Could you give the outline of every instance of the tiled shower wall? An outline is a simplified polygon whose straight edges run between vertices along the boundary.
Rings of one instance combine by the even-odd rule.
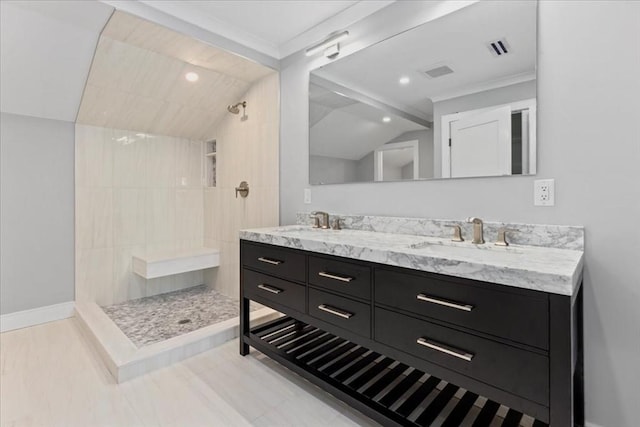
[[[205,283],[224,294],[235,298],[239,297],[239,251],[238,230],[245,228],[253,228],[279,225],[279,78],[276,72],[255,83],[240,101],[247,100],[246,119],[242,118],[242,108],[239,115],[230,114],[223,119],[216,132],[217,148],[217,187],[205,189],[205,246],[219,248],[221,252],[221,266],[215,269],[205,270]],[[235,197],[235,188],[242,181],[247,181],[250,189],[248,198]]]
[[[76,124],[76,301],[92,301],[104,305],[203,284],[203,272],[199,271],[148,280],[134,274],[131,269],[133,255],[155,253],[203,246],[203,232],[202,142],[173,137],[153,135]]]

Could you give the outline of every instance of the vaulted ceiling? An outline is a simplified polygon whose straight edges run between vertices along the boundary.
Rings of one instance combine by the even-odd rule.
[[[323,38],[337,28],[343,28],[390,4],[391,0],[351,0],[310,2],[297,0],[231,1],[123,1],[117,0],[83,1],[70,0],[24,1],[1,0],[0,5],[0,111],[63,121],[76,121],[84,88],[87,83],[87,97],[95,100],[80,116],[86,122],[101,123],[122,122],[112,116],[109,120],[97,117],[100,99],[112,97],[116,105],[123,100],[126,86],[123,82],[108,81],[99,72],[87,79],[95,52],[97,62],[106,61],[118,52],[131,60],[134,49],[147,50],[149,58],[136,62],[129,62],[129,67],[152,67],[162,62],[172,71],[178,67],[176,60],[202,70],[200,87],[206,87],[206,92],[212,89],[213,81],[218,80],[218,89],[224,87],[229,99],[234,99],[241,90],[242,83],[252,79],[250,68],[237,58],[228,57],[218,65],[219,54],[211,55],[203,46],[217,45],[234,50],[233,45],[247,57],[256,58],[277,68],[279,59]],[[187,51],[158,43],[152,46],[153,37],[138,39],[139,33],[117,35],[117,27],[99,42],[101,31],[116,9],[159,22],[189,36],[193,43]],[[145,97],[152,79],[141,79],[128,81],[141,83],[142,97],[127,92],[133,110],[153,114]],[[154,114],[183,123],[187,115],[165,106],[163,110]],[[196,103],[201,107],[209,102],[219,108],[226,108],[226,101],[215,96],[210,99],[202,95]],[[227,74],[220,66],[234,70],[233,83],[227,79],[214,77],[212,73]],[[122,78],[133,78],[125,63],[115,66]],[[174,43],[185,48],[184,36],[175,38]],[[118,95],[106,92],[119,86],[122,90]],[[166,101],[176,98],[177,94],[165,93]],[[120,23],[126,27],[128,21],[121,17]],[[145,28],[149,24],[141,19],[139,24]],[[166,128],[176,128],[171,123]]]
[[[237,103],[254,82],[275,71],[256,63],[227,52],[158,25],[116,10],[104,29],[98,43],[79,111],[77,122],[96,126],[199,139],[206,139],[212,137],[218,122],[228,114],[227,105]],[[190,82],[184,77],[190,72],[198,74],[198,81]]]
[[[0,1],[0,110],[4,112],[65,121],[75,121],[82,94],[100,32],[112,13],[114,8],[98,2],[58,1],[35,2],[21,1]]]

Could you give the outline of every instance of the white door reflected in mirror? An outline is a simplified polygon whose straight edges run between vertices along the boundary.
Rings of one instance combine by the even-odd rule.
[[[536,118],[535,110],[536,104],[535,98],[514,103],[442,116],[442,177],[472,177],[529,174],[535,174]]]
[[[385,144],[374,151],[374,155],[375,159],[374,164],[374,171],[375,181],[394,181],[410,179],[418,179],[419,175],[419,142],[417,141],[409,141]]]

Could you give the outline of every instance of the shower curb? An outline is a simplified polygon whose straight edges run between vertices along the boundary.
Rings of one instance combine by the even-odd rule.
[[[75,318],[83,334],[97,351],[100,357],[118,384],[153,371],[170,365],[216,347],[238,337],[239,333],[239,321],[237,317],[202,328],[170,339],[138,348],[129,339],[113,322],[97,304],[77,302],[75,308]],[[251,321],[257,324],[278,318],[281,314],[269,308],[262,308],[251,313]]]

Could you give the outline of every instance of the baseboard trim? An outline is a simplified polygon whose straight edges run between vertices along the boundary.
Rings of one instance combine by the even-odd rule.
[[[6,314],[0,316],[0,332],[5,332],[46,323],[53,321],[65,319],[74,316],[75,301],[70,301],[62,303],[22,311]]]
[[[585,422],[585,427],[603,427],[599,425],[594,423],[589,422]]]

